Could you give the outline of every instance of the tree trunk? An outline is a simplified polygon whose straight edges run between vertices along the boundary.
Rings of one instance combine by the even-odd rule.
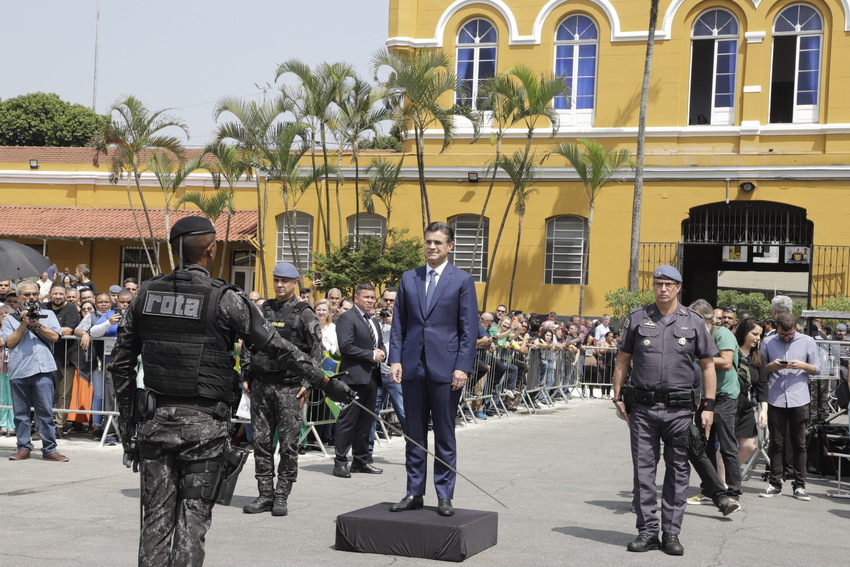
[[[644,72],[640,103],[635,174],[629,262],[629,291],[637,291],[639,284],[639,252],[641,223],[644,161],[645,163],[645,147],[647,112],[648,101],[658,10],[658,0],[651,0],[650,14]]]
[[[320,233],[322,234],[325,246],[326,253],[330,253],[330,244],[329,229],[326,225],[325,222],[320,183],[320,178],[315,177],[316,168],[315,149],[315,134],[314,131],[311,135],[311,166],[314,173],[314,186],[316,190]]]
[[[219,274],[219,278],[223,280],[224,267],[227,260],[227,249],[231,227],[232,213],[233,213],[231,204],[232,204],[234,190],[233,185],[230,185],[230,189],[227,204],[227,217],[225,237],[223,241],[220,265]]]
[[[481,236],[483,229],[483,224],[486,211],[495,184],[498,167],[494,165],[493,171],[491,175],[488,188],[479,218],[476,230],[476,236],[473,250],[472,261],[470,268],[470,272],[474,272],[479,245],[481,241]],[[501,137],[497,141],[495,160],[494,163],[497,163],[501,155]],[[482,254],[486,256],[487,252],[486,250]]]
[[[360,207],[359,178],[359,163],[357,143],[356,138],[352,145],[352,155],[355,166],[355,225],[354,230],[355,238],[355,242],[359,242],[360,232],[360,225],[359,221]],[[389,224],[388,222],[387,228],[389,228]]]
[[[141,243],[151,269],[152,273],[156,274],[155,265],[151,257],[142,228],[135,214],[135,207],[133,206],[131,188],[132,182],[131,177],[132,173],[128,173],[127,183],[126,190],[127,188],[128,201],[131,213],[140,238]]]
[[[168,204],[167,200],[165,204],[164,217],[166,241],[170,232],[170,213]],[[169,264],[171,271],[174,271],[175,267],[173,256],[171,252],[171,246],[166,246],[166,252],[169,260]]]
[[[424,161],[424,130],[421,131],[418,127],[415,130],[416,135],[417,159],[417,165],[420,188],[420,193],[422,212],[422,225],[423,229],[429,224],[431,216],[426,184],[425,180]]]
[[[488,267],[487,278],[481,308],[486,311],[486,308],[490,284],[495,263],[495,260],[499,245],[507,218],[510,212],[511,206],[516,194],[516,188],[512,189],[512,190],[501,221],[490,259],[490,263]]]
[[[524,213],[518,213],[518,224],[516,246],[510,283],[508,305],[513,307],[513,295],[518,259],[523,225]]]
[[[591,241],[591,229],[594,217],[595,203],[592,199],[589,205],[589,211],[587,223],[587,245],[586,252],[582,250],[582,265],[580,275],[580,296],[578,310],[579,317],[583,317],[583,308],[586,283],[586,274],[589,263]]]
[[[265,258],[265,250],[264,241],[265,235],[264,216],[262,213],[262,191],[260,177],[256,176],[257,195],[258,203],[257,236],[258,261],[260,270],[260,276],[262,283],[263,297],[268,297],[267,291],[268,291],[266,279]]]
[[[282,183],[282,192],[285,211],[285,215],[287,231],[287,238],[289,242],[290,249],[292,253],[294,262],[299,273],[302,274],[302,268],[300,260],[300,256],[297,245],[297,240],[294,236],[293,227],[293,222],[295,219],[295,213],[290,214],[288,191],[285,183]]]
[[[146,220],[154,252],[155,265],[153,271],[153,275],[157,275],[161,273],[160,264],[160,258],[159,245],[156,239],[149,210],[147,206],[139,180],[140,174],[134,172],[135,183],[139,194],[142,207]]]
[[[330,244],[330,234],[331,214],[330,195],[329,180],[328,161],[325,132],[325,127],[324,123],[320,123],[320,139],[322,146],[323,163],[325,168],[324,176],[326,208],[325,212],[326,216],[326,227],[328,242],[328,248]],[[340,238],[341,236],[341,223],[340,225]]]

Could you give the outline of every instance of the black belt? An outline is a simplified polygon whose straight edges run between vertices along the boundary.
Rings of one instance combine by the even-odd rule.
[[[187,397],[171,396],[156,394],[156,401],[157,407],[182,407],[197,410],[209,414],[218,419],[224,420],[230,418],[230,409],[228,405],[221,401],[204,398]]]
[[[636,387],[635,392],[636,402],[643,405],[653,405],[657,403],[665,403],[663,404],[679,407],[686,407],[686,401],[692,399],[694,391],[690,390],[658,391],[643,390]]]

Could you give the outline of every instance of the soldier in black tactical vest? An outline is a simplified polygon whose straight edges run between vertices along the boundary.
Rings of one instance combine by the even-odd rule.
[[[180,267],[168,275],[155,277],[144,284],[121,320],[111,368],[118,399],[126,466],[141,464],[141,502],[143,510],[138,563],[147,566],[195,566],[204,564],[204,537],[211,523],[211,512],[226,473],[225,449],[228,439],[230,404],[235,384],[233,344],[240,337],[248,348],[295,367],[311,387],[321,387],[331,399],[351,400],[350,390],[337,380],[329,380],[307,355],[275,333],[252,303],[235,288],[208,275],[216,254],[215,229],[209,220],[202,217],[188,217],[175,222],[169,240]],[[144,390],[136,387],[136,366],[140,354],[144,371]],[[132,422],[141,422],[133,436]]]
[[[301,414],[307,384],[299,369],[269,357],[264,353],[251,354],[247,350],[243,356],[243,387],[251,397],[251,420],[253,435],[255,470],[259,495],[253,502],[243,507],[243,513],[254,514],[271,510],[273,516],[287,516],[287,500],[298,473],[298,439],[302,423]],[[320,325],[310,305],[294,295],[300,278],[297,268],[288,262],[275,265],[273,276],[275,299],[267,300],[261,307],[262,313],[279,335],[300,349],[320,365],[324,356]],[[277,428],[280,450],[276,488],[274,482],[274,455],[273,436]]]

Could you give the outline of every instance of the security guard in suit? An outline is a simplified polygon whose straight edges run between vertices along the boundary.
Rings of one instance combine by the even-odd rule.
[[[677,298],[682,282],[681,272],[671,266],[664,265],[653,271],[655,303],[633,310],[624,323],[613,379],[614,400],[618,413],[630,427],[631,452],[633,461],[636,522],[638,537],[627,546],[628,551],[643,552],[660,548],[670,555],[683,555],[684,549],[678,538],[685,509],[690,470],[688,457],[687,432],[697,405],[702,404],[702,425],[707,435],[712,424],[716,381],[713,358],[718,352],[700,314],[679,304]],[[656,472],[663,440],[666,471],[662,495],[662,514],[660,530],[657,509]],[[706,398],[700,402],[695,387],[695,372],[694,359],[698,360]],[[631,386],[623,386],[631,364]]]
[[[242,507],[244,513],[252,514],[270,511],[273,516],[286,516],[288,512],[287,502],[298,473],[298,439],[302,423],[302,405],[308,384],[294,366],[280,362],[264,353],[252,354],[247,350],[243,355],[243,385],[251,398],[251,422],[253,434],[255,469],[259,495],[254,501]],[[279,263],[274,267],[273,276],[275,298],[262,303],[261,310],[266,319],[279,335],[308,355],[317,365],[321,365],[324,355],[319,322],[309,304],[299,300],[295,293],[300,277],[297,268],[289,263]],[[280,452],[276,488],[274,481],[274,435],[277,429]]]
[[[175,272],[146,281],[121,320],[111,368],[118,399],[126,466],[141,463],[141,502],[144,509],[137,563],[146,566],[199,566],[204,562],[204,539],[211,522],[211,510],[221,487],[230,416],[230,403],[235,384],[233,344],[240,337],[248,348],[294,366],[313,387],[321,387],[332,400],[349,401],[350,389],[339,381],[330,381],[308,356],[276,334],[252,303],[225,282],[210,277],[209,270],[215,259],[216,248],[215,229],[209,220],[202,217],[187,217],[175,223],[168,238],[181,266]],[[136,369],[141,354],[144,371],[144,390],[136,387]],[[134,437],[130,430],[130,422],[141,420]]]

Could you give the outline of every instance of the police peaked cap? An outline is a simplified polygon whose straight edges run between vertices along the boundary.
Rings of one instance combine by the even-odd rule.
[[[273,277],[279,278],[298,279],[299,277],[299,273],[297,269],[293,264],[289,263],[278,263],[275,267],[273,273]]]
[[[654,270],[653,275],[654,279],[659,279],[672,280],[678,283],[682,283],[682,277],[680,273],[677,269],[672,266],[668,265],[662,265]]]
[[[211,221],[205,217],[201,216],[189,216],[178,220],[173,226],[170,232],[169,242],[173,242],[177,238],[182,236],[212,233],[216,232],[215,228]]]

